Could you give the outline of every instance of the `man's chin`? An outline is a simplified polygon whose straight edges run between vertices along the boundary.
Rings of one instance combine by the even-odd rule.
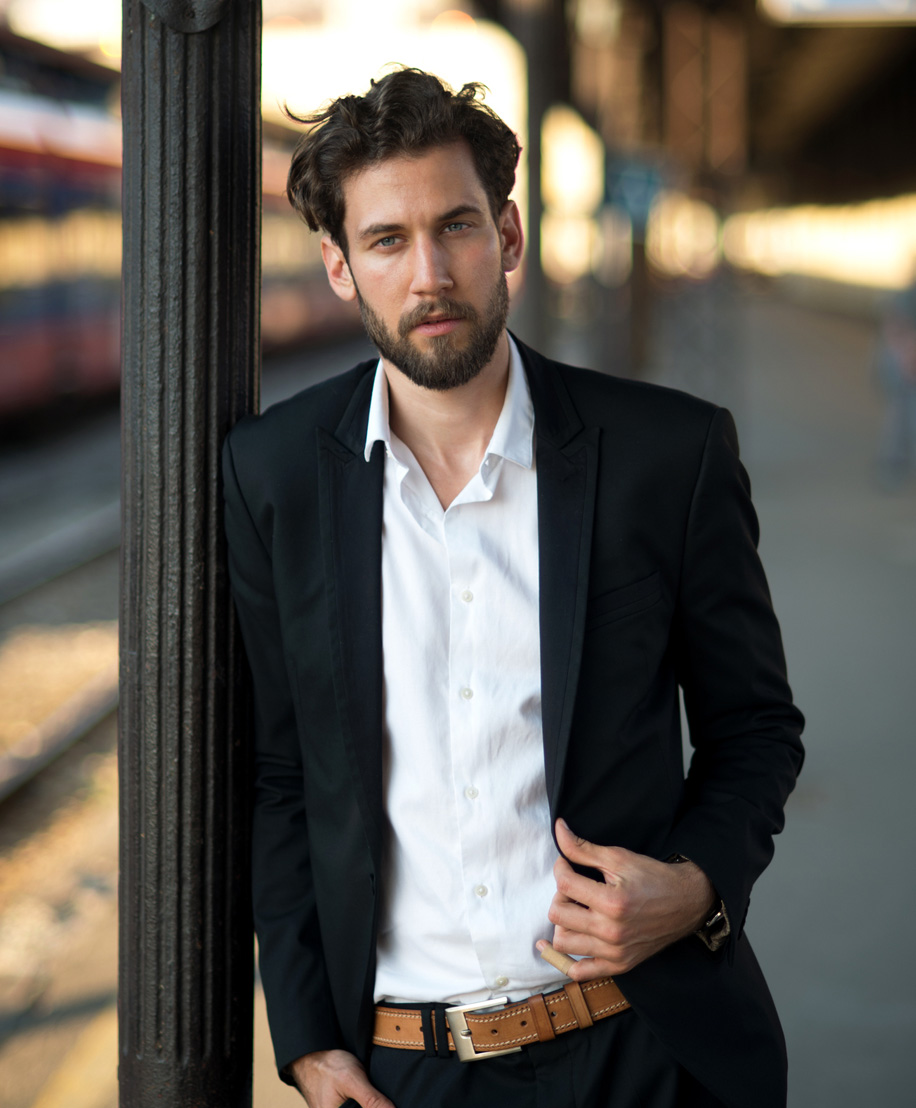
[[[410,356],[394,356],[387,359],[406,377],[414,384],[431,391],[443,392],[463,386],[478,376],[484,366],[473,359],[469,359],[462,355],[462,348],[446,347],[440,346],[437,351],[429,351],[421,354],[412,349]]]
[[[416,357],[422,358],[442,353],[459,351],[469,346],[471,341],[471,335],[463,333],[464,329],[458,328],[440,335],[423,335],[412,331],[406,339]]]

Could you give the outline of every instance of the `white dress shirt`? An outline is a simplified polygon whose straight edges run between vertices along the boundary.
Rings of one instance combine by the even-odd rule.
[[[478,471],[445,511],[411,451],[389,430],[387,381],[380,361],[376,372],[367,429],[366,459],[378,439],[386,445],[382,557],[384,684],[384,799],[388,822],[375,993],[376,1002],[444,1001],[463,1004],[506,994],[513,1000],[560,985],[566,978],[539,958],[534,941],[553,936],[546,914],[556,888],[551,871],[556,857],[546,793],[541,716],[538,599],[538,543],[533,408],[519,352],[510,338],[510,371],[504,406]]]

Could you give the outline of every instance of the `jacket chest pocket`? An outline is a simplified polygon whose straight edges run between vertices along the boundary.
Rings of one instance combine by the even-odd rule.
[[[660,575],[657,571],[636,582],[607,591],[593,598],[589,604],[586,625],[586,633],[608,624],[628,617],[651,607],[659,601],[662,595]]]

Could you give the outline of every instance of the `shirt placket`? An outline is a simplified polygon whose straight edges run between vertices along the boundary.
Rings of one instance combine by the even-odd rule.
[[[493,707],[488,703],[486,641],[488,579],[476,538],[475,515],[487,509],[482,500],[490,498],[490,490],[481,483],[479,489],[469,486],[463,499],[445,514],[445,538],[449,567],[450,613],[449,672],[453,795],[458,818],[459,842],[466,912],[472,943],[486,986],[492,990],[503,987],[507,980],[501,977],[494,961],[504,917],[502,906],[502,883],[492,848],[497,830],[492,826],[496,809],[490,786],[490,775],[482,770],[492,753],[481,746],[488,732],[487,721]]]

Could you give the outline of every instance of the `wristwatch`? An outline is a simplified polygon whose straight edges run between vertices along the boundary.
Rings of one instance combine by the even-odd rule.
[[[704,923],[694,933],[710,951],[716,951],[725,943],[731,932],[731,927],[724,901],[720,900],[713,907]],[[681,854],[675,854],[666,859],[668,863],[684,863],[692,860]]]

